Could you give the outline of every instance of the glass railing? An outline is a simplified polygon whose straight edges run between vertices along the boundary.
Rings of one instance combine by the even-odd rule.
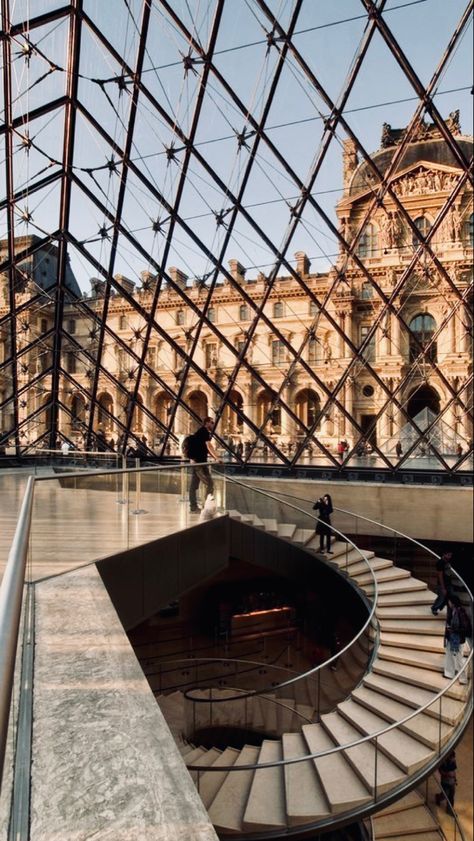
[[[9,561],[0,590],[0,662],[2,670],[0,689],[0,727],[3,743],[0,759],[2,763],[8,731],[7,725],[10,707],[24,576],[31,581],[73,569],[101,558],[198,524],[200,515],[190,513],[188,495],[193,466],[183,465],[113,471],[84,471],[37,478],[29,483]],[[465,659],[460,673],[451,680],[441,681],[442,687],[421,706],[416,706],[407,697],[406,704],[414,708],[412,712],[356,739],[324,750],[308,750],[305,755],[257,765],[259,769],[278,766],[285,768],[303,762],[318,766],[322,757],[338,753],[357,765],[358,751],[363,744],[367,747],[363,773],[368,795],[363,804],[346,814],[355,815],[382,799],[388,790],[381,760],[403,734],[414,734],[422,748],[422,759],[390,788],[390,797],[423,777],[438,764],[442,755],[457,738],[472,711],[471,680],[472,649]],[[330,669],[335,679],[340,678],[355,658],[356,646],[360,646],[361,668],[365,669],[374,642],[377,585],[364,552],[344,532],[342,525],[350,535],[362,535],[362,520],[375,523],[352,512],[336,510],[332,531],[342,552],[333,559],[349,573],[348,565],[355,552],[373,580],[367,596],[368,618],[354,637],[343,641],[343,646],[323,663],[293,675],[289,669],[282,674],[276,664],[262,663],[267,671],[260,675],[261,683],[249,685],[239,665],[237,686],[233,687],[235,664],[225,668],[222,657],[212,667],[212,673],[200,674],[198,685],[204,692],[214,688],[205,684],[214,682],[217,672],[229,668],[231,679],[222,688],[231,689],[240,703],[257,695],[271,697],[268,703],[288,706],[288,700],[300,702],[292,693],[305,684],[312,687],[313,711],[307,718],[319,719],[326,708],[322,703],[325,670]],[[287,538],[304,555],[304,546],[312,543],[317,518],[299,503],[290,502],[214,471],[214,492],[219,512],[236,511],[241,519]],[[472,595],[462,580],[457,576],[457,587],[463,601],[472,611]],[[213,717],[228,699],[212,697]],[[202,767],[198,763],[189,767],[198,774],[214,772],[212,767]],[[397,532],[397,553],[402,539],[425,549],[421,544]],[[395,542],[395,530],[379,525],[382,533],[388,531]],[[219,766],[219,771],[236,772],[234,766]],[[238,766],[238,770],[255,770],[256,764]],[[333,708],[340,696],[336,693],[331,701]],[[191,696],[193,707],[202,702]],[[465,678],[467,686],[459,686]],[[347,686],[341,688],[347,696]]]
[[[461,668],[453,679],[439,677],[440,689],[432,688],[426,692],[430,699],[419,705],[410,699],[410,683],[402,705],[413,710],[403,715],[382,711],[378,719],[384,721],[383,725],[360,725],[361,736],[349,741],[332,733],[333,746],[323,750],[311,751],[311,736],[302,755],[271,762],[206,767],[196,762],[187,767],[201,778],[203,774],[215,771],[234,773],[241,771],[280,767],[286,774],[291,773],[291,766],[307,763],[319,770],[324,768],[324,758],[338,753],[348,762],[351,768],[358,767],[359,778],[364,784],[367,793],[364,803],[340,812],[339,816],[355,817],[395,793],[399,796],[437,767],[441,757],[457,739],[472,714],[471,672],[472,646],[464,657]],[[288,502],[288,494],[274,495],[236,481],[228,477],[226,495],[228,508],[255,525],[259,525],[255,518],[304,529],[310,512],[300,507],[303,503],[312,507],[312,502],[293,498]],[[435,562],[437,556],[419,542],[388,527],[347,511],[336,509],[334,520],[352,535],[366,533],[361,520],[372,523],[374,533],[390,533],[393,544],[393,559],[399,560],[400,543],[405,540]],[[472,614],[472,593],[456,572],[456,590],[461,600]],[[389,783],[385,763],[390,755],[400,772]],[[403,756],[403,741],[408,736],[412,739],[410,743],[416,754],[416,761]],[[187,692],[186,696],[196,704],[210,704],[210,698],[199,699],[198,693]],[[375,611],[377,603],[377,588],[374,577],[374,584],[363,586],[371,592]],[[289,529],[280,529],[280,535],[294,540],[296,535]],[[355,548],[354,542],[335,527],[335,532],[351,546]],[[230,699],[212,698],[212,706],[226,702]],[[288,680],[277,686],[284,691],[293,681]],[[326,735],[331,732],[331,724],[327,723]],[[376,525],[380,525],[380,532],[376,532]],[[257,690],[247,696],[258,695]]]
[[[36,477],[27,580],[34,580],[65,572],[198,524],[199,514],[190,511],[188,495],[193,469],[188,464],[110,471],[96,470],[68,471]],[[225,505],[225,477],[214,476],[214,489],[217,511],[222,511]]]

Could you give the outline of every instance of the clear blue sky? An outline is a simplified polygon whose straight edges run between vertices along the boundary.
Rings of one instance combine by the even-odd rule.
[[[361,0],[304,0],[293,41],[331,98],[338,100],[367,23]],[[274,46],[267,51],[265,31],[270,28],[253,0],[227,0],[216,45],[215,64],[255,118],[261,116],[279,55]],[[377,32],[345,109],[347,121],[369,151],[379,148],[382,122],[405,127],[417,105],[416,94]],[[326,107],[292,58],[286,61],[267,121],[268,135],[304,182],[319,150]],[[190,128],[203,65],[184,77],[182,59],[190,46],[155,1],[152,11],[144,65],[144,83],[186,134]],[[458,0],[424,0],[414,3],[403,0],[387,0],[384,16],[423,84],[430,80],[466,4]],[[14,117],[64,93],[68,23],[65,19],[31,33],[38,50],[27,63],[21,53],[22,38],[13,62],[15,96]],[[235,133],[250,127],[220,83],[212,76],[204,102],[197,137],[200,151],[236,195],[249,158],[245,148],[238,155]],[[121,75],[121,67],[103,49],[87,27],[83,27],[79,99],[121,148],[131,98],[113,82],[96,83]],[[263,141],[244,195],[244,205],[277,247],[284,241],[290,216],[289,207],[298,191]],[[141,95],[132,156],[143,173],[171,203],[179,180],[183,152],[169,165],[164,147],[181,142]],[[226,229],[216,226],[213,213],[231,208],[230,200],[195,159],[191,164],[180,212],[213,253],[219,254]],[[79,178],[113,213],[118,191],[120,166],[112,175],[104,166],[111,157],[111,149],[81,115],[76,122],[75,166]],[[62,154],[63,113],[61,109],[29,124],[34,146],[27,156],[20,140],[15,145],[14,176],[16,188],[33,182],[53,170]],[[135,61],[142,8],[141,0],[85,0],[86,10],[132,67]],[[443,117],[459,107],[464,134],[472,134],[471,57],[472,30],[470,26],[437,87],[436,104]],[[130,173],[123,214],[124,223],[156,261],[160,263],[164,237],[151,231],[151,219],[166,221],[166,213],[135,176]],[[59,182],[19,202],[16,235],[55,230],[59,221]],[[324,270],[337,250],[331,232],[309,206],[288,250],[288,256],[301,249],[313,258],[313,268]],[[73,187],[70,228],[107,267],[111,245],[97,235],[105,219],[78,187]],[[237,257],[254,277],[260,267],[267,272],[273,263],[273,253],[244,219],[240,218],[223,260]],[[339,127],[312,191],[332,218],[342,185],[341,146],[346,134]],[[182,267],[190,276],[203,274],[212,267],[209,261],[178,226],[167,264]],[[216,3],[205,0],[173,0],[173,8],[184,18],[196,38],[206,45]],[[114,269],[136,281],[149,263],[121,236]],[[14,21],[61,5],[52,0],[16,1]],[[88,278],[97,272],[72,250],[72,265],[82,288],[89,289]],[[289,0],[276,0],[269,4],[286,28],[295,5]],[[19,217],[27,210],[33,216],[29,226]],[[6,235],[6,218],[0,219],[0,236]],[[52,61],[61,68],[44,76]],[[0,191],[4,195],[4,170],[1,166]]]

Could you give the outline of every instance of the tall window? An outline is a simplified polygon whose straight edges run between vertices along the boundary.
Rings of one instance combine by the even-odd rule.
[[[309,315],[312,316],[316,316],[318,313],[318,308],[315,302],[314,301],[310,301],[309,306]]]
[[[75,319],[72,319],[68,320],[68,331],[70,335],[75,334],[76,330],[76,323]]]
[[[207,343],[205,347],[205,356],[206,368],[213,367],[217,365],[218,358],[217,347],[217,343]]]
[[[357,253],[360,258],[364,259],[373,257],[377,250],[377,231],[374,225],[370,222],[365,228],[360,238],[357,249]]]
[[[315,338],[311,338],[308,342],[308,363],[314,363],[318,361],[318,348],[319,342]]]
[[[274,340],[271,345],[272,349],[272,364],[276,365],[284,364],[286,355],[285,347],[282,341],[278,340]]]
[[[245,340],[241,339],[240,339],[236,341],[235,344],[236,349],[240,356],[245,344]]]
[[[247,321],[249,318],[249,310],[247,305],[245,304],[239,306],[239,320],[242,321]]]
[[[424,215],[415,219],[414,223],[421,235],[425,239],[429,232],[432,226],[430,221]],[[417,236],[413,232],[412,241],[412,245],[416,248],[420,245],[420,241]]]
[[[211,324],[216,322],[216,310],[214,307],[210,307],[207,314],[208,320]]]
[[[119,319],[119,330],[123,330],[127,329],[128,324],[126,315],[121,315]]]
[[[283,317],[284,313],[284,306],[283,302],[279,301],[273,304],[273,317],[275,318],[279,318]]]
[[[373,361],[375,358],[375,335],[373,335],[369,341],[368,345],[365,348],[362,353],[362,357],[369,362]],[[360,345],[362,345],[366,338],[371,328],[371,325],[361,325],[360,332]]]
[[[361,298],[364,299],[371,299],[373,296],[373,292],[374,292],[372,284],[369,282],[364,282],[363,284],[362,282],[361,293]]]
[[[76,359],[76,354],[70,351],[66,353],[66,368],[67,372],[71,374],[75,374],[77,370]]]
[[[185,323],[185,313],[183,309],[178,309],[176,312],[176,324],[180,326],[184,325]]]
[[[409,325],[410,335],[410,361],[413,362],[430,344],[433,336],[436,330],[436,321],[429,313],[420,313],[411,320]],[[437,357],[437,344],[435,341],[425,353],[425,359],[432,361],[436,361]]]

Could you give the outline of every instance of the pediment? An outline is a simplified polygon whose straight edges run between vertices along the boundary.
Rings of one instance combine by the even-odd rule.
[[[390,182],[391,186],[397,196],[418,196],[432,193],[451,192],[454,188],[462,174],[460,170],[456,168],[424,161],[420,161],[398,173]]]

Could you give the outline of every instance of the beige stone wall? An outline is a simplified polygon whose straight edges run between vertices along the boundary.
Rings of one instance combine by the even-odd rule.
[[[251,482],[271,493],[272,489],[286,492],[308,500],[314,500],[324,492],[331,493],[334,506],[359,514],[396,529],[416,539],[461,542],[473,542],[473,495],[471,487],[463,487],[412,485],[396,485],[331,481],[330,484],[317,481],[270,479],[258,479]],[[336,515],[333,524],[342,530],[352,531],[354,521],[352,517]],[[379,529],[360,522],[360,533],[379,533]],[[297,500],[288,500],[297,505]]]

